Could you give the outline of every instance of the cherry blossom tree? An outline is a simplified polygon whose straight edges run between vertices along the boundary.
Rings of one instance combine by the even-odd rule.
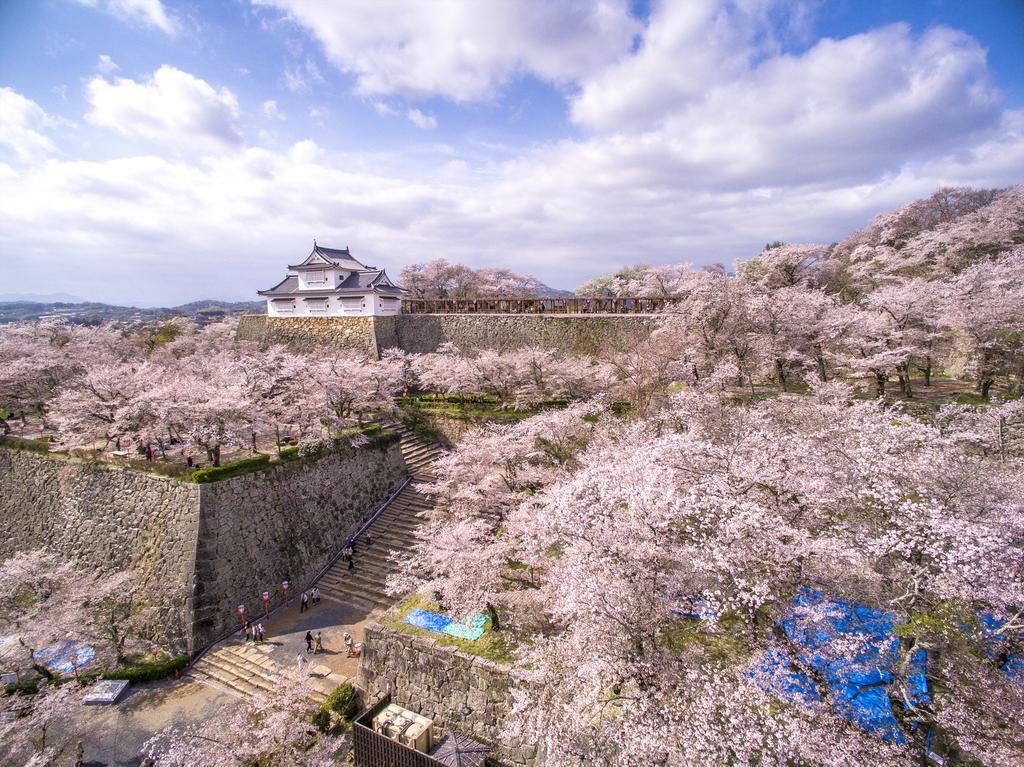
[[[15,553],[0,564],[0,630],[4,637],[2,651],[4,659],[13,666],[32,668],[49,679],[53,673],[35,658],[36,651],[70,638],[94,647],[98,664],[120,663],[124,659],[126,643],[134,637],[149,641],[152,637],[155,611],[137,592],[139,577],[129,570],[107,574],[85,569],[52,552],[35,550]]]
[[[1005,745],[976,731],[1014,733],[1020,693],[999,678],[998,658],[981,661],[980,671],[956,666],[956,657],[985,658],[985,640],[972,628],[979,613],[999,615],[1003,635],[1018,642],[1024,629],[1024,501],[1021,460],[979,449],[976,426],[938,428],[874,402],[854,401],[841,383],[819,385],[813,397],[783,397],[740,408],[723,396],[686,388],[645,421],[602,420],[583,441],[568,440],[570,461],[506,466],[497,457],[512,453],[540,423],[471,436],[449,457],[433,487],[441,510],[410,562],[427,563],[420,581],[411,566],[404,585],[436,591],[457,612],[490,607],[502,610],[509,629],[533,632],[519,705],[510,727],[531,732],[546,749],[546,764],[577,764],[582,760],[623,764],[717,764],[728,761],[788,764],[915,764],[929,727],[975,758],[1008,765],[1023,752],[1016,734]],[[776,647],[798,656],[778,625],[793,609],[793,596],[806,586],[895,616],[899,650],[886,665],[886,693],[902,719],[899,738],[883,741],[844,718],[827,682],[818,683],[815,702],[780,698],[760,659]],[[948,661],[929,667],[932,696],[927,706],[915,702],[911,658],[922,649]],[[974,675],[997,698],[988,707],[969,690]],[[825,613],[812,609],[796,617],[808,626],[824,626]],[[829,651],[854,658],[859,644],[847,638]],[[532,573],[527,583],[508,570],[510,561]],[[498,506],[501,524],[483,524]],[[454,541],[438,555],[437,541]]]
[[[309,680],[295,672],[285,672],[279,685],[271,692],[259,691],[254,695],[218,709],[214,715],[200,723],[183,726],[171,726],[158,732],[144,745],[143,750],[156,767],[222,767],[227,764],[242,767],[255,764],[279,767],[332,767],[340,763],[349,750],[349,738],[318,732],[311,722],[316,707],[310,700],[314,689]]]

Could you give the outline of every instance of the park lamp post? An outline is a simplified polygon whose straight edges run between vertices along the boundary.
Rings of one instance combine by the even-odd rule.
[[[264,591],[261,596],[264,606],[265,615],[265,619],[269,619],[269,604],[270,596],[269,591]]]
[[[281,585],[284,593],[285,606],[287,607],[289,604],[288,594],[289,584],[288,580],[283,580]]]

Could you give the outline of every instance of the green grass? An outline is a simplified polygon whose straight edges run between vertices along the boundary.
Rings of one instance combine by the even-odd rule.
[[[44,437],[35,439],[18,437],[13,435],[0,436],[0,445],[16,449],[40,453],[49,453],[50,437]]]
[[[485,420],[501,422],[515,422],[523,420],[546,410],[564,408],[568,404],[566,400],[552,399],[527,409],[514,409],[511,402],[504,402],[494,395],[472,394],[463,395],[453,394],[418,394],[410,396],[397,398],[397,402],[406,412],[418,411],[427,416],[438,416],[456,419],[473,420]]]
[[[506,633],[493,630],[489,620],[485,627],[484,633],[479,639],[471,641],[423,629],[405,623],[401,620],[416,608],[441,613],[440,607],[424,595],[413,595],[401,603],[391,617],[387,617],[381,621],[384,626],[403,633],[426,638],[439,645],[454,647],[463,652],[500,663],[512,663],[514,647],[509,643]]]

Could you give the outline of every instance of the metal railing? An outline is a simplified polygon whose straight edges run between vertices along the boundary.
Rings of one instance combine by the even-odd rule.
[[[621,314],[652,313],[662,310],[678,298],[672,297],[569,297],[523,298],[416,299],[402,298],[402,312],[406,314],[566,314]]]

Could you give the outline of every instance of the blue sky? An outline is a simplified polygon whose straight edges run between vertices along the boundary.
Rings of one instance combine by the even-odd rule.
[[[772,0],[549,3],[448,0],[422,3],[298,0],[162,3],[157,0],[10,0],[0,5],[0,249],[4,278],[0,293],[61,291],[120,304],[167,305],[202,297],[251,298],[306,252],[312,239],[343,246],[396,275],[403,265],[442,256],[476,266],[503,265],[566,288],[627,263],[730,262],[753,255],[766,240],[832,242],[884,211],[948,184],[999,186],[1024,182],[1024,4],[1019,0],[962,2],[776,2]]]

